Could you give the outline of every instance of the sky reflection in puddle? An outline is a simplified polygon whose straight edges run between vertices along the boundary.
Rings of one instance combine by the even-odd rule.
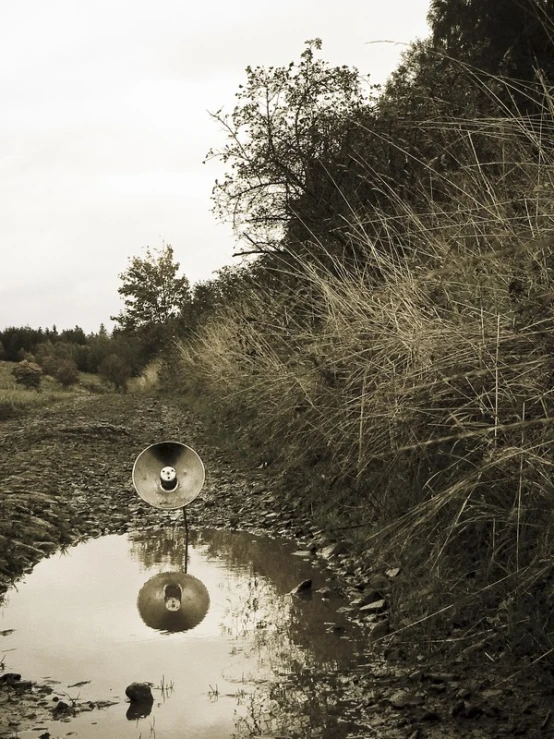
[[[325,575],[300,558],[292,556],[289,544],[233,531],[197,531],[191,534],[186,561],[184,533],[177,528],[93,539],[43,561],[8,596],[0,611],[2,629],[16,629],[2,640],[6,670],[21,672],[25,679],[40,680],[51,677],[60,696],[94,700],[110,699],[121,701],[110,708],[82,714],[68,724],[52,721],[48,727],[53,737],[71,734],[82,739],[105,737],[138,737],[212,739],[261,735],[285,724],[298,730],[315,720],[323,722],[327,701],[317,684],[317,676],[330,668],[345,668],[355,663],[358,648],[353,629],[345,624],[335,609],[342,601],[323,599],[317,592],[310,598],[287,595],[302,579],[313,578],[315,590],[325,585]],[[154,705],[141,719],[129,712],[124,688],[134,681],[154,683]],[[351,638],[344,638],[328,624],[342,622]],[[172,608],[182,620],[171,620]],[[22,738],[38,735],[34,732],[21,733]]]

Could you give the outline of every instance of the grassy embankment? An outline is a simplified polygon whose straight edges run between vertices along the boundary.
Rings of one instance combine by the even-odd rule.
[[[27,389],[16,383],[11,370],[17,365],[12,362],[0,361],[0,421],[4,419],[14,417],[27,412],[32,412],[74,395],[81,395],[93,392],[105,392],[105,387],[97,376],[79,372],[79,382],[69,388],[65,389],[51,377],[47,375],[42,376],[39,389]]]
[[[554,259],[552,245],[554,218],[554,163],[547,139],[550,101],[546,100],[543,121],[500,117],[484,121],[454,121],[459,133],[459,162],[442,176],[442,200],[428,196],[419,209],[398,199],[385,182],[396,213],[352,213],[350,236],[363,256],[358,265],[335,263],[333,272],[298,264],[294,278],[302,287],[295,298],[261,287],[208,321],[193,340],[180,346],[180,384],[185,398],[235,437],[235,445],[265,461],[317,523],[379,562],[404,566],[405,588],[392,613],[393,627],[421,620],[433,629],[458,627],[471,639],[482,628],[501,643],[541,659],[554,647],[554,563],[552,552],[554,529],[554,488],[552,482],[554,355]],[[378,219],[389,249],[377,248],[368,233]],[[484,140],[495,155],[485,165],[475,147]]]
[[[102,380],[100,375],[80,372],[78,382],[65,389],[52,377],[48,375],[42,375],[39,389],[27,389],[16,383],[12,373],[16,363],[4,361],[0,361],[0,420],[14,417],[27,413],[32,413],[59,401],[74,396],[111,392],[115,391],[112,384]],[[155,387],[158,368],[157,362],[153,362],[150,366],[146,367],[140,376],[131,378],[127,385],[128,392],[149,392]]]

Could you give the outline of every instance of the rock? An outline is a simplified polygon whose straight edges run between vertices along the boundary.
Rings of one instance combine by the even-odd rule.
[[[303,581],[290,591],[290,595],[304,595],[311,594],[312,584],[312,579],[307,579]]]
[[[21,674],[9,672],[10,673],[5,673],[0,676],[0,683],[4,683],[8,685],[12,685],[17,682],[21,680]]]
[[[429,711],[425,711],[421,717],[421,721],[424,721],[430,723],[436,723],[442,721],[441,716],[437,712],[432,710],[427,710]]]
[[[126,717],[128,721],[135,720],[145,718],[151,713],[153,702],[131,702],[126,713]]]
[[[482,715],[483,711],[481,707],[471,703],[465,701],[465,710],[464,715],[468,718],[476,718]]]
[[[391,705],[396,708],[403,708],[409,706],[420,706],[423,702],[423,698],[421,695],[409,692],[404,690],[400,690],[393,694],[388,700]]]
[[[397,577],[400,572],[400,568],[398,567],[394,567],[396,568],[392,568],[388,569],[385,573],[386,575],[389,579],[393,579]]]
[[[488,700],[503,699],[505,696],[505,691],[498,689],[487,689],[482,691],[481,696],[484,700]]]
[[[380,574],[374,574],[372,576],[367,584],[367,587],[379,591],[387,591],[390,587],[390,582],[388,578],[384,575]]]
[[[434,683],[443,683],[456,681],[459,678],[453,673],[427,673],[424,677]]]
[[[125,692],[128,698],[134,703],[152,703],[154,699],[152,694],[151,687],[148,683],[133,682],[126,688]]]
[[[452,706],[450,712],[453,717],[474,718],[478,717],[483,713],[482,709],[474,704],[469,702],[465,700],[461,700]]]
[[[334,591],[329,587],[324,587],[317,590],[317,591],[321,596],[322,598],[327,599],[333,596],[333,595],[337,595],[336,591]]]
[[[321,554],[324,558],[328,559],[332,557],[336,556],[345,552],[345,546],[340,542],[335,542],[325,547],[321,550]]]
[[[360,597],[352,601],[352,606],[362,607],[370,604],[382,599],[383,597],[382,593],[378,591],[374,590],[370,590],[364,594]]]
[[[491,718],[496,718],[501,715],[501,709],[496,705],[485,705],[482,709],[482,713],[487,716]]]
[[[23,681],[24,680],[20,680],[13,683],[13,687],[17,690],[19,691],[30,690],[32,689],[33,685],[32,681],[27,680]]]
[[[381,613],[386,610],[387,606],[386,602],[383,598],[363,606],[359,609],[360,615],[371,615]]]
[[[465,700],[471,697],[472,693],[470,689],[466,687],[463,687],[458,690],[456,694],[456,698],[463,700]]]
[[[406,660],[406,653],[399,647],[391,648],[384,650],[384,655],[387,662],[393,663],[397,663],[402,662]]]
[[[389,633],[390,628],[388,619],[384,619],[376,623],[371,630],[370,635],[370,640],[373,641],[383,638]]]

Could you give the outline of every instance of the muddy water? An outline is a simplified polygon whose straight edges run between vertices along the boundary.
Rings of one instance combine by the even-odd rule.
[[[80,714],[69,723],[54,721],[37,724],[36,730],[19,734],[23,738],[40,735],[39,727],[55,737],[69,735],[83,739],[140,737],[206,739],[268,735],[278,732],[307,736],[340,735],[329,726],[330,705],[333,701],[333,677],[356,663],[362,650],[358,635],[337,610],[344,603],[328,591],[326,575],[305,558],[295,555],[287,543],[229,531],[196,531],[186,546],[184,532],[175,528],[93,539],[43,561],[7,596],[0,612],[0,630],[15,630],[0,641],[5,670],[21,672],[25,679],[53,681],[54,694],[64,699],[113,700],[115,705]],[[125,697],[125,687],[135,681],[153,683],[154,704],[135,710]],[[290,595],[290,591],[307,577],[313,579],[312,596]]]

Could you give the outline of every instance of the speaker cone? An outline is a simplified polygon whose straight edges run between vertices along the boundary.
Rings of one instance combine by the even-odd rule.
[[[204,466],[198,454],[191,448],[179,442],[167,441],[154,444],[146,448],[138,455],[133,468],[133,484],[139,496],[145,501],[156,508],[165,509],[177,509],[185,506],[197,497],[204,484],[205,474]]]
[[[172,632],[185,631],[193,628],[200,623],[208,612],[210,601],[209,594],[204,584],[197,578],[181,572],[169,572],[155,575],[144,584],[139,593],[137,601],[137,606],[141,617],[145,624],[154,629]]]

